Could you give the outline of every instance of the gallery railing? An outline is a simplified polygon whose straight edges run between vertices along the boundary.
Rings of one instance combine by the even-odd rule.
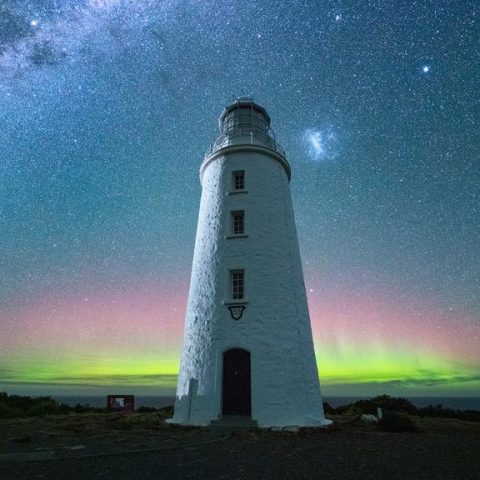
[[[249,128],[248,131],[242,131],[238,127],[232,131],[221,134],[209,148],[206,153],[205,157],[209,156],[218,150],[229,146],[240,145],[257,145],[268,148],[277,152],[285,158],[285,151],[269,134],[259,131],[253,131]]]

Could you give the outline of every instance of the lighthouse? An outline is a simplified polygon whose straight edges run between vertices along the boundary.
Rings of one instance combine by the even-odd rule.
[[[324,415],[290,189],[291,169],[284,152],[277,142],[270,128],[270,117],[266,110],[246,96],[226,107],[219,118],[219,136],[207,153],[200,167],[200,179],[202,190],[187,309],[182,354],[172,423],[188,425],[205,425],[238,420],[261,427],[322,426],[330,423]]]

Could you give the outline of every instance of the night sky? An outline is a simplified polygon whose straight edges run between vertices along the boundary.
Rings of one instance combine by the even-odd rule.
[[[278,142],[285,148],[293,171],[291,186],[323,395],[480,395],[480,5],[475,0],[387,1],[115,0],[5,0],[0,7],[0,390],[33,394],[102,394],[117,390],[139,394],[173,393],[176,382],[200,194],[198,169],[208,147],[216,137],[218,114],[237,96],[250,95],[269,112]]]

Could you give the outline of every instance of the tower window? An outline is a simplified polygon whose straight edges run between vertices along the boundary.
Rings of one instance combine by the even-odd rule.
[[[245,189],[245,173],[242,169],[242,171],[234,171],[233,174],[233,190],[236,191],[240,191]]]
[[[242,209],[242,211],[236,211],[232,212],[232,230],[234,235],[238,235],[246,233],[245,232],[245,213]]]
[[[232,299],[236,300],[240,300],[244,299],[244,270],[231,270],[231,279]]]

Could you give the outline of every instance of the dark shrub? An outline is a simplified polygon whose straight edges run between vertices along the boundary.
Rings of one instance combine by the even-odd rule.
[[[468,410],[464,410],[466,411],[457,411],[457,418],[468,421],[473,421],[480,422],[480,411]]]
[[[334,414],[336,413],[336,409],[333,407],[327,402],[323,402],[323,407],[325,415],[326,414]]]
[[[170,406],[166,406],[161,408],[157,410],[158,412],[162,413],[167,416],[173,416],[174,412],[174,406],[172,405]]]
[[[67,414],[71,412],[72,412],[72,407],[64,403],[61,403],[58,407],[58,413],[61,414]]]
[[[408,399],[391,397],[387,395],[382,395],[370,399],[357,401],[351,404],[344,405],[334,408],[324,402],[325,413],[331,413],[352,415],[369,414],[377,415],[377,408],[381,408],[385,411],[389,411],[413,414],[413,415],[417,413],[417,409]]]
[[[418,408],[405,398],[397,398],[386,395],[382,395],[366,400],[361,400],[351,404],[343,405],[335,408],[324,402],[325,413],[332,414],[342,414],[353,415],[370,414],[377,415],[377,408],[382,408],[383,413],[394,412],[425,417],[456,418],[462,420],[480,422],[480,411],[468,410],[455,410],[440,404],[436,405],[431,405],[422,408]]]
[[[416,426],[410,417],[404,414],[399,413],[387,412],[383,416],[379,422],[379,426],[382,430],[390,432],[415,432],[418,430]]]
[[[6,404],[2,403],[0,403],[0,418],[12,418],[23,417],[27,415],[22,411],[22,410],[17,407],[12,407]]]
[[[377,408],[381,408],[385,411],[413,414],[417,413],[417,409],[411,402],[404,398],[397,398],[386,395],[381,395],[368,400],[362,400],[354,403],[354,406],[363,411],[363,413],[376,414],[377,412]]]
[[[451,408],[447,407],[443,407],[440,403],[436,405],[430,405],[426,407],[420,408],[418,411],[418,415],[425,417],[455,418],[462,420],[469,421],[473,421],[480,422],[480,411],[468,410],[455,410]]]
[[[157,412],[157,409],[153,407],[149,407],[143,406],[141,407],[139,407],[136,411],[139,413],[150,413]]]
[[[73,406],[73,411],[76,413],[84,413],[92,411],[94,409],[88,404],[83,405],[81,404],[76,404],[74,408]]]
[[[58,413],[58,406],[57,402],[50,397],[39,397],[35,399],[32,399],[32,403],[26,410],[27,416],[36,416],[50,414],[54,414]]]
[[[0,418],[11,418],[29,416],[36,416],[50,414],[64,414],[72,412],[78,413],[93,412],[101,412],[105,409],[91,407],[90,405],[78,405],[71,407],[65,404],[60,404],[51,397],[47,396],[43,397],[37,397],[33,398],[28,396],[9,395],[5,392],[0,392]]]

